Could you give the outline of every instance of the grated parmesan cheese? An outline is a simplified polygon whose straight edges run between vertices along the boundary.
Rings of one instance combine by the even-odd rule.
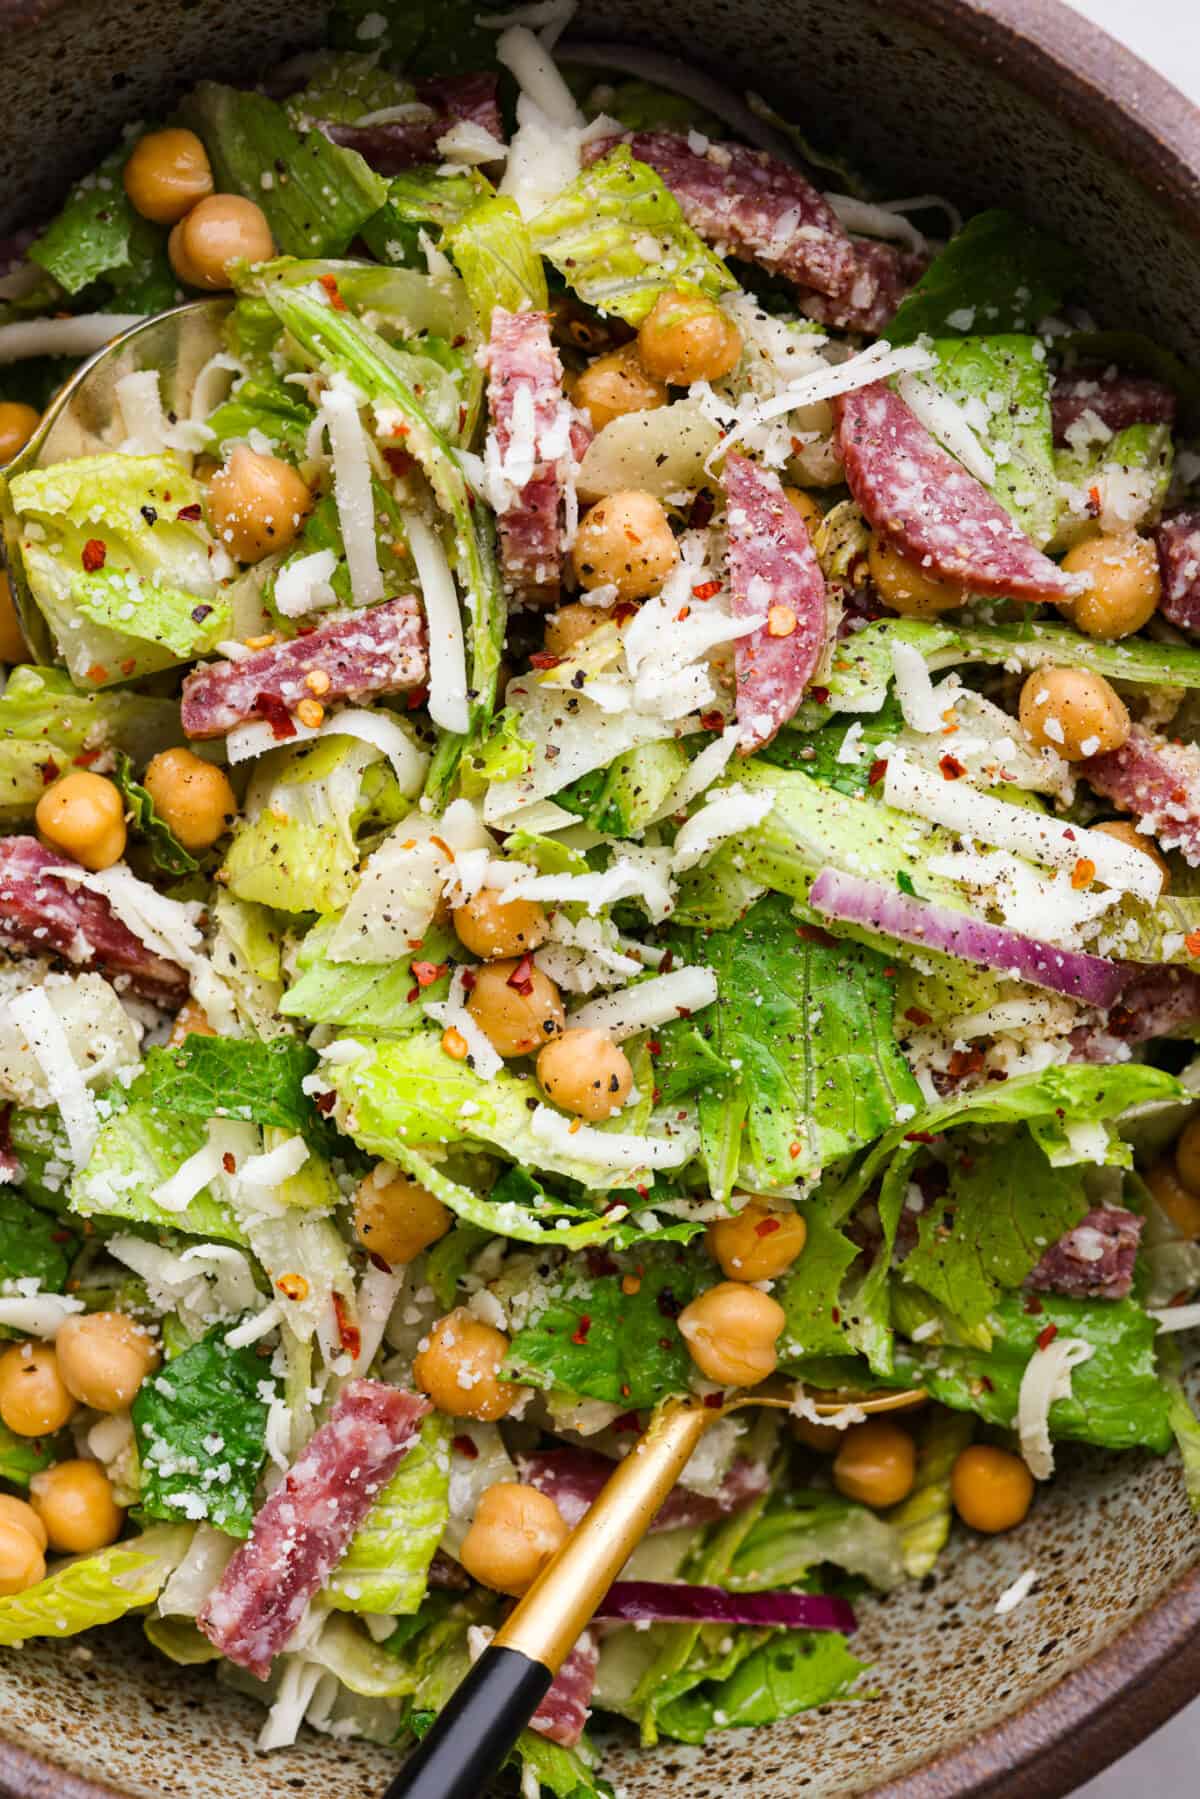
[[[83,1302],[68,1295],[36,1293],[28,1296],[0,1297],[0,1326],[23,1335],[52,1340],[67,1317],[84,1309]]]
[[[470,725],[465,648],[460,605],[451,570],[439,537],[420,515],[408,513],[404,521],[416,569],[426,615],[429,649],[429,713],[434,722],[444,729],[465,735]]]
[[[641,982],[616,993],[591,1001],[567,1018],[568,1028],[594,1028],[604,1031],[617,1042],[641,1031],[702,1009],[716,1001],[718,994],[716,977],[709,968],[686,967]]]
[[[336,379],[323,396],[321,410],[328,432],[334,471],[334,495],[343,536],[354,606],[366,606],[383,599],[384,585],[378,559],[370,460],[366,435],[359,413],[359,398],[349,385]]]
[[[925,734],[942,732],[944,708],[937,698],[925,659],[915,647],[894,637],[891,641],[891,653],[895,678],[895,692],[906,724],[912,730]]]
[[[682,1127],[671,1137],[652,1137],[640,1134],[611,1132],[578,1123],[545,1105],[539,1105],[530,1120],[533,1136],[562,1156],[578,1163],[613,1169],[667,1168],[681,1166],[697,1153],[699,1145],[698,1133],[691,1124]]]
[[[1054,1458],[1049,1426],[1049,1413],[1054,1402],[1071,1398],[1071,1371],[1095,1355],[1095,1347],[1082,1339],[1058,1336],[1044,1347],[1035,1349],[1022,1376],[1018,1402],[1017,1425],[1021,1454],[1035,1479],[1046,1480],[1053,1474]]]
[[[722,841],[756,827],[770,812],[774,803],[774,790],[750,794],[737,783],[710,795],[702,806],[677,833],[671,859],[672,872],[678,874],[703,861]]]
[[[34,988],[19,994],[9,1002],[10,1016],[24,1032],[33,1055],[41,1067],[52,1101],[58,1106],[68,1138],[71,1156],[77,1167],[82,1167],[89,1159],[99,1133],[100,1123],[95,1100],[72,1054],[68,1037],[47,995],[42,989]]]
[[[982,447],[964,409],[947,394],[910,372],[901,376],[897,384],[900,396],[919,421],[978,481],[990,489],[996,478],[995,463]]]
[[[297,618],[314,611],[336,605],[337,597],[330,583],[337,566],[337,557],[331,549],[322,549],[290,561],[276,576],[274,600],[279,611],[286,617]]]

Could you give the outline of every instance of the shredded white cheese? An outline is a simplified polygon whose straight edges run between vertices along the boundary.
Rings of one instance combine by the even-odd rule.
[[[894,637],[890,643],[895,680],[895,691],[905,722],[912,730],[925,734],[940,732],[944,726],[943,709],[937,698],[925,659],[914,646]]]
[[[601,873],[534,875],[522,877],[505,888],[503,900],[519,898],[584,905],[592,916],[621,899],[636,899],[644,905],[652,918],[665,917],[672,907],[672,897],[664,866],[670,852],[654,850],[628,850]]]
[[[408,513],[405,522],[426,613],[429,649],[429,712],[434,722],[444,729],[463,735],[470,728],[465,647],[460,604],[451,571],[439,536],[418,514]]]
[[[1147,1314],[1157,1322],[1159,1334],[1175,1332],[1200,1326],[1200,1302],[1155,1309],[1147,1308]]]
[[[858,354],[838,364],[827,363],[794,379],[768,399],[743,402],[731,409],[729,403],[701,390],[701,383],[693,391],[699,394],[707,414],[724,427],[724,435],[709,463],[752,429],[795,410],[848,393],[894,375],[925,370],[937,365],[933,353],[916,344],[894,348],[883,339]],[[733,423],[728,422],[732,410]]]
[[[82,314],[69,318],[45,318],[0,325],[0,365],[39,356],[87,357],[103,348],[124,332],[144,322],[146,314]]]
[[[51,1098],[58,1107],[67,1133],[71,1156],[77,1167],[82,1167],[89,1159],[99,1133],[100,1123],[95,1100],[72,1054],[67,1035],[46,993],[35,987],[17,995],[9,1002],[10,1016],[26,1034],[30,1049],[42,1069]]]
[[[983,485],[990,488],[996,479],[995,462],[982,447],[963,408],[934,385],[910,373],[902,376],[897,384],[900,396],[920,422]]]
[[[83,1303],[74,1297],[55,1294],[36,1294],[28,1296],[0,1297],[0,1326],[24,1335],[52,1340],[67,1317],[84,1309]]]
[[[551,124],[562,131],[582,128],[583,118],[567,85],[544,46],[534,34],[522,25],[515,25],[504,31],[496,42],[496,59],[511,71],[521,89]]]
[[[359,397],[350,387],[335,380],[323,395],[321,412],[328,429],[334,472],[334,495],[345,546],[354,605],[365,606],[383,599],[384,585],[379,566],[369,450],[359,411]]]
[[[336,605],[337,597],[330,583],[337,566],[337,557],[331,549],[323,549],[295,559],[284,566],[276,577],[274,599],[278,609],[285,617],[298,618],[314,611]]]
[[[202,450],[213,438],[213,431],[205,423],[193,419],[170,421],[164,411],[160,395],[159,372],[155,369],[132,371],[117,381],[114,390],[126,436],[120,446],[123,453],[134,455],[158,454],[169,448],[188,453]]]
[[[152,1190],[150,1197],[162,1209],[171,1212],[182,1212],[223,1170],[223,1148],[218,1142],[209,1141],[182,1163],[168,1179]]]
[[[710,795],[702,806],[682,827],[676,837],[671,860],[672,871],[677,874],[700,863],[724,840],[754,828],[768,815],[774,803],[773,789],[751,794],[737,783]]]
[[[531,1119],[531,1129],[535,1138],[560,1154],[577,1162],[604,1168],[625,1169],[678,1167],[684,1164],[698,1151],[698,1133],[689,1123],[671,1137],[650,1137],[642,1134],[610,1132],[582,1124],[540,1104]]]
[[[466,1003],[466,968],[461,966],[455,969],[447,1000],[429,1002],[422,1007],[426,1014],[445,1027],[457,1029],[465,1040],[471,1066],[482,1079],[492,1080],[503,1066],[503,1059],[468,1009]]]
[[[1021,1573],[1016,1579],[998,1598],[994,1607],[994,1616],[1004,1616],[1013,1610],[1028,1597],[1037,1581],[1037,1568],[1030,1568]]]
[[[1018,1405],[1017,1426],[1021,1454],[1034,1477],[1039,1480],[1049,1479],[1054,1470],[1054,1457],[1049,1426],[1049,1413],[1054,1402],[1071,1398],[1072,1370],[1095,1355],[1094,1345],[1081,1339],[1058,1336],[1043,1348],[1036,1348],[1027,1363],[1021,1382]]]
[[[709,968],[687,967],[643,981],[636,985],[592,1001],[570,1015],[567,1021],[569,1028],[594,1028],[605,1032],[617,1042],[644,1030],[666,1023],[684,1014],[698,1011],[715,1002],[718,996],[716,977]]]

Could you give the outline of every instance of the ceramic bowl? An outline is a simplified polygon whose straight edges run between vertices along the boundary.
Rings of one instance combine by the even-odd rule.
[[[704,1750],[615,1748],[610,1772],[628,1799],[777,1799],[870,1793],[885,1799],[950,1799],[963,1794],[1053,1799],[1084,1781],[1200,1691],[1200,1537],[1172,1460],[1078,1452],[1061,1454],[1062,1473],[1019,1531],[992,1542],[957,1540],[921,1587],[864,1606],[858,1646],[872,1667],[865,1697],[762,1730],[718,1734]],[[837,147],[894,195],[942,192],[967,209],[1000,202],[1030,215],[1072,243],[1098,316],[1150,332],[1200,367],[1200,115],[1160,79],[1055,0],[826,0],[693,0],[677,13],[631,0],[583,0],[578,29],[586,38],[649,42],[775,99],[820,142]],[[396,1762],[387,1751],[305,1734],[294,1750],[263,1758],[253,1747],[261,1712],[215,1687],[207,1670],[183,1670],[155,1658],[134,1626],[106,1637],[30,1647],[0,1656],[0,1789],[21,1799],[189,1794],[189,1799],[362,1799],[383,1787]],[[149,116],[200,74],[242,79],[321,37],[324,8],[312,0],[0,0],[1,230],[35,217],[135,119]],[[1034,1593],[1007,1616],[995,1615],[996,1599],[1022,1571],[1037,1570]]]

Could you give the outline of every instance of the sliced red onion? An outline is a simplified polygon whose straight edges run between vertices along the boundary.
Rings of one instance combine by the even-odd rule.
[[[837,1630],[850,1635],[856,1628],[857,1620],[849,1602],[837,1597],[790,1592],[732,1593],[720,1587],[644,1581],[615,1582],[598,1609],[596,1617],[633,1623],[652,1622],[714,1623],[795,1629]]]
[[[1061,948],[891,890],[881,882],[855,877],[827,867],[819,873],[809,893],[809,904],[827,918],[861,926],[922,948],[940,951],[1075,998],[1103,1010],[1113,1005],[1130,975],[1127,968],[1108,959]]]

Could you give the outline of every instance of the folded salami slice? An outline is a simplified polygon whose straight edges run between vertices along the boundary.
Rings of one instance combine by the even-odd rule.
[[[748,260],[822,295],[849,296],[860,271],[850,238],[821,194],[797,170],[762,153],[737,144],[712,143],[702,153],[693,150],[688,136],[670,132],[637,132],[600,140],[584,149],[589,162],[609,152],[617,142],[627,142],[636,158],[654,168],[675,197],[691,227],[720,252]]]
[[[579,1740],[589,1717],[589,1703],[595,1686],[599,1655],[598,1645],[590,1632],[584,1632],[531,1719],[531,1728],[540,1734],[566,1747],[573,1747]]]
[[[1179,849],[1190,866],[1200,866],[1200,748],[1174,743],[1134,725],[1122,748],[1078,762],[1077,769],[1091,786],[1120,809],[1133,815],[1138,825],[1164,849]]]
[[[182,682],[181,717],[184,733],[193,738],[215,738],[252,719],[266,719],[281,740],[296,735],[291,715],[302,700],[317,697],[325,704],[424,686],[428,673],[424,620],[417,599],[405,595],[360,612],[337,615],[297,638],[271,645],[240,659],[198,665]]]
[[[498,140],[503,141],[503,127],[497,99],[497,77],[483,73],[431,80],[418,86],[418,100],[431,111],[428,116],[364,125],[350,125],[327,122],[321,128],[334,142],[358,152],[374,170],[384,175],[395,175],[415,166],[441,161],[437,141],[459,123],[477,124]]]
[[[728,564],[735,616],[764,618],[758,630],[736,641],[735,660],[740,753],[747,755],[771,739],[796,710],[821,657],[827,636],[826,584],[803,519],[787,499],[777,476],[734,451],[725,458],[724,481],[727,502]]]
[[[227,1658],[262,1679],[292,1635],[310,1601],[340,1559],[378,1495],[411,1446],[431,1403],[425,1398],[371,1379],[351,1381],[340,1393],[329,1416],[256,1515],[250,1537],[237,1550],[198,1617],[198,1626]]]
[[[799,308],[811,319],[835,329],[878,335],[885,332],[903,299],[928,266],[929,256],[886,242],[856,237],[852,239],[857,268],[853,285],[843,297],[833,297],[813,292],[800,292]]]
[[[1056,376],[1051,393],[1052,422],[1055,445],[1062,446],[1068,442],[1068,432],[1087,414],[1091,414],[1113,434],[1139,423],[1173,423],[1177,407],[1176,396],[1169,387],[1150,378],[1128,375],[1110,369],[1073,372]]]
[[[1060,601],[1074,597],[1087,585],[1086,577],[1067,575],[1045,556],[1013,519],[966,469],[940,445],[888,385],[878,382],[834,400],[837,434],[849,488],[871,525],[905,557],[935,577],[962,583],[970,592],[1035,601]]]
[[[1077,1225],[1046,1250],[1025,1283],[1031,1289],[1073,1297],[1115,1300],[1126,1298],[1132,1287],[1136,1257],[1144,1219],[1118,1206],[1091,1209]]]
[[[484,454],[490,477],[490,494],[496,506],[502,567],[506,585],[517,598],[542,604],[554,600],[560,586],[563,552],[563,511],[574,463],[581,458],[590,434],[563,394],[561,362],[551,340],[547,315],[535,311],[515,314],[498,307],[493,312],[487,349],[489,428]]]
[[[1164,520],[1155,532],[1159,561],[1162,590],[1159,611],[1169,622],[1186,631],[1200,633],[1200,511],[1181,511]]]
[[[1187,967],[1148,965],[1137,970],[1123,989],[1118,1001],[1099,1022],[1080,1026],[1070,1034],[1071,1060],[1099,1063],[1116,1063],[1129,1058],[1133,1046],[1200,1024],[1200,974]]]
[[[617,1466],[604,1455],[578,1448],[564,1448],[530,1453],[517,1459],[522,1480],[552,1498],[564,1520],[573,1528],[581,1520]],[[730,1466],[716,1495],[701,1494],[681,1484],[672,1490],[649,1528],[653,1532],[686,1527],[697,1528],[742,1509],[768,1489],[769,1475],[766,1464],[741,1457]]]
[[[114,978],[126,977],[130,986],[150,1000],[177,1007],[186,999],[190,983],[182,966],[151,953],[143,942],[118,918],[105,897],[53,871],[78,872],[78,864],[46,848],[33,836],[0,836],[0,947],[41,955],[57,955],[82,968],[99,971]]]

